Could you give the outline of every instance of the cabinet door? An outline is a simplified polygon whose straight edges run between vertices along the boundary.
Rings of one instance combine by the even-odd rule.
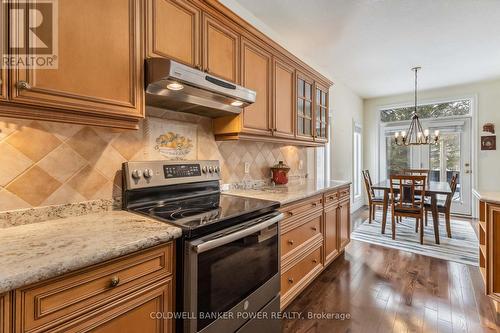
[[[297,137],[304,140],[313,141],[314,138],[313,133],[313,87],[314,85],[312,80],[306,76],[300,73],[297,73],[297,95],[296,114],[297,126],[296,133]]]
[[[220,23],[209,15],[203,14],[203,64],[205,71],[226,80],[239,83],[239,52],[240,38],[238,34],[226,26]]]
[[[314,114],[315,121],[314,126],[314,131],[315,141],[324,142],[328,142],[328,122],[329,124],[328,113],[328,89],[318,84],[315,84]]]
[[[146,54],[150,57],[163,57],[170,58],[183,63],[189,66],[201,68],[200,57],[200,29],[201,11],[197,8],[185,1],[179,0],[153,0],[147,2],[148,6],[147,11],[147,32],[148,32],[147,45],[148,49]]]
[[[6,13],[4,12],[4,8],[5,4],[3,2],[0,6],[0,56],[4,56],[7,52],[7,45],[6,41],[7,41],[6,35],[8,22],[6,18]],[[7,99],[7,71],[4,65],[0,63],[0,100]]]
[[[337,205],[334,205],[329,207],[325,208],[324,219],[324,235],[325,257],[325,265],[331,262],[337,256],[339,252],[338,235],[338,221],[339,209]]]
[[[242,85],[257,92],[256,102],[244,109],[243,114],[243,131],[258,134],[270,135],[271,93],[271,55],[266,52],[261,48],[246,40],[242,40]]]
[[[19,68],[10,70],[10,84],[11,98],[12,102],[69,110],[73,113],[81,113],[108,116],[114,115],[127,118],[140,118],[143,114],[143,98],[144,90],[141,75],[143,63],[141,48],[141,22],[143,2],[131,0],[115,0],[111,1],[93,0],[58,0],[58,69],[47,69]],[[28,40],[28,36],[19,34],[11,38]],[[19,17],[15,17],[20,22],[29,22]],[[28,34],[31,30],[26,27],[24,31]],[[20,40],[12,40],[18,44],[23,42]]]
[[[0,295],[0,333],[10,333],[11,314],[10,307],[10,296],[7,292],[6,294]]]
[[[173,311],[173,305],[172,280],[168,280],[162,282],[153,284],[148,290],[140,294],[129,295],[122,297],[128,301],[106,307],[106,310],[84,319],[76,319],[74,323],[68,323],[53,330],[57,332],[83,332],[104,333],[127,332],[138,332],[169,333],[173,332],[173,321],[170,319],[154,319],[150,316],[157,314],[162,315],[166,315]]]
[[[283,137],[293,138],[295,134],[294,126],[295,122],[295,112],[294,103],[295,99],[294,90],[295,85],[294,68],[279,59],[275,59],[273,63],[273,87],[274,97],[273,120],[273,135]]]
[[[339,206],[339,212],[338,216],[339,222],[339,249],[342,250],[347,246],[350,241],[350,201],[342,201]]]

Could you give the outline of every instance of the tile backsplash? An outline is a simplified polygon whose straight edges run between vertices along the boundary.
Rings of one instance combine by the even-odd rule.
[[[306,148],[269,143],[245,141],[227,142],[215,142],[210,119],[194,115],[149,108],[147,118],[141,122],[139,131],[125,131],[96,127],[40,121],[0,118],[0,211],[84,201],[95,199],[109,199],[121,196],[121,163],[130,160],[175,159],[216,159],[221,161],[223,183],[238,183],[254,181],[267,181],[270,176],[269,167],[281,159],[291,167],[290,176],[303,177],[308,173],[307,158],[313,148]],[[245,163],[250,164],[249,173],[245,175]],[[299,170],[300,160],[303,168]]]

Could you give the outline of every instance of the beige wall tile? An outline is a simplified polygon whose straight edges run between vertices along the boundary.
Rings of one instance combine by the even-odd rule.
[[[20,198],[33,206],[38,206],[43,202],[54,192],[61,186],[61,183],[37,166],[34,166],[17,178],[6,187],[6,189]]]
[[[87,199],[92,199],[101,189],[108,181],[104,176],[90,166],[89,165],[85,167],[68,181],[68,185],[72,187],[76,191],[80,194]]]
[[[119,153],[117,152],[115,148],[110,145],[104,151],[100,158],[95,162],[94,167],[98,170],[110,180],[114,178],[116,172],[122,168],[122,163],[126,161],[124,157]]]
[[[23,127],[19,130],[9,136],[6,141],[32,160],[36,163],[38,161],[62,143],[58,138],[49,132],[46,131],[38,122],[34,121],[28,126]]]
[[[82,156],[77,153],[67,144],[62,144],[42,159],[37,165],[46,172],[61,182],[64,182],[87,164],[86,160]]]
[[[0,142],[0,186],[4,186],[21,174],[24,171],[34,163],[31,160],[20,152],[17,149],[5,142]]]
[[[144,141],[145,141],[141,133],[131,131],[127,131],[118,136],[111,144],[125,159],[129,160],[140,151],[143,149]]]
[[[50,205],[54,205],[65,204],[71,202],[81,202],[87,199],[66,184],[64,184],[60,187],[45,200],[42,204],[43,206]]]
[[[73,149],[91,163],[95,163],[102,156],[104,152],[107,147],[107,142],[102,139],[95,131],[95,130],[89,127],[84,127],[68,140],[67,143]]]
[[[17,196],[5,189],[1,188],[0,189],[0,211],[14,210],[18,209],[29,208],[31,207],[31,205]]]

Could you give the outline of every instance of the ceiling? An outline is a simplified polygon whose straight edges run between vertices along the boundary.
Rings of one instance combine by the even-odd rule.
[[[419,86],[422,90],[490,79],[500,77],[500,1],[495,0],[288,0],[234,0],[241,6],[270,28],[291,51],[306,59],[312,60],[318,69],[335,81],[339,80],[364,98],[376,97],[407,92],[413,90],[413,74],[409,68],[419,65],[423,67],[420,73]],[[230,1],[223,1],[231,8]]]

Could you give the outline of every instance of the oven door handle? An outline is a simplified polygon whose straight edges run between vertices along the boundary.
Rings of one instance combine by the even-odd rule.
[[[232,242],[262,230],[272,225],[277,223],[283,219],[283,215],[282,213],[278,215],[263,222],[241,230],[235,232],[212,240],[205,241],[192,247],[196,253],[202,253],[212,249]]]

